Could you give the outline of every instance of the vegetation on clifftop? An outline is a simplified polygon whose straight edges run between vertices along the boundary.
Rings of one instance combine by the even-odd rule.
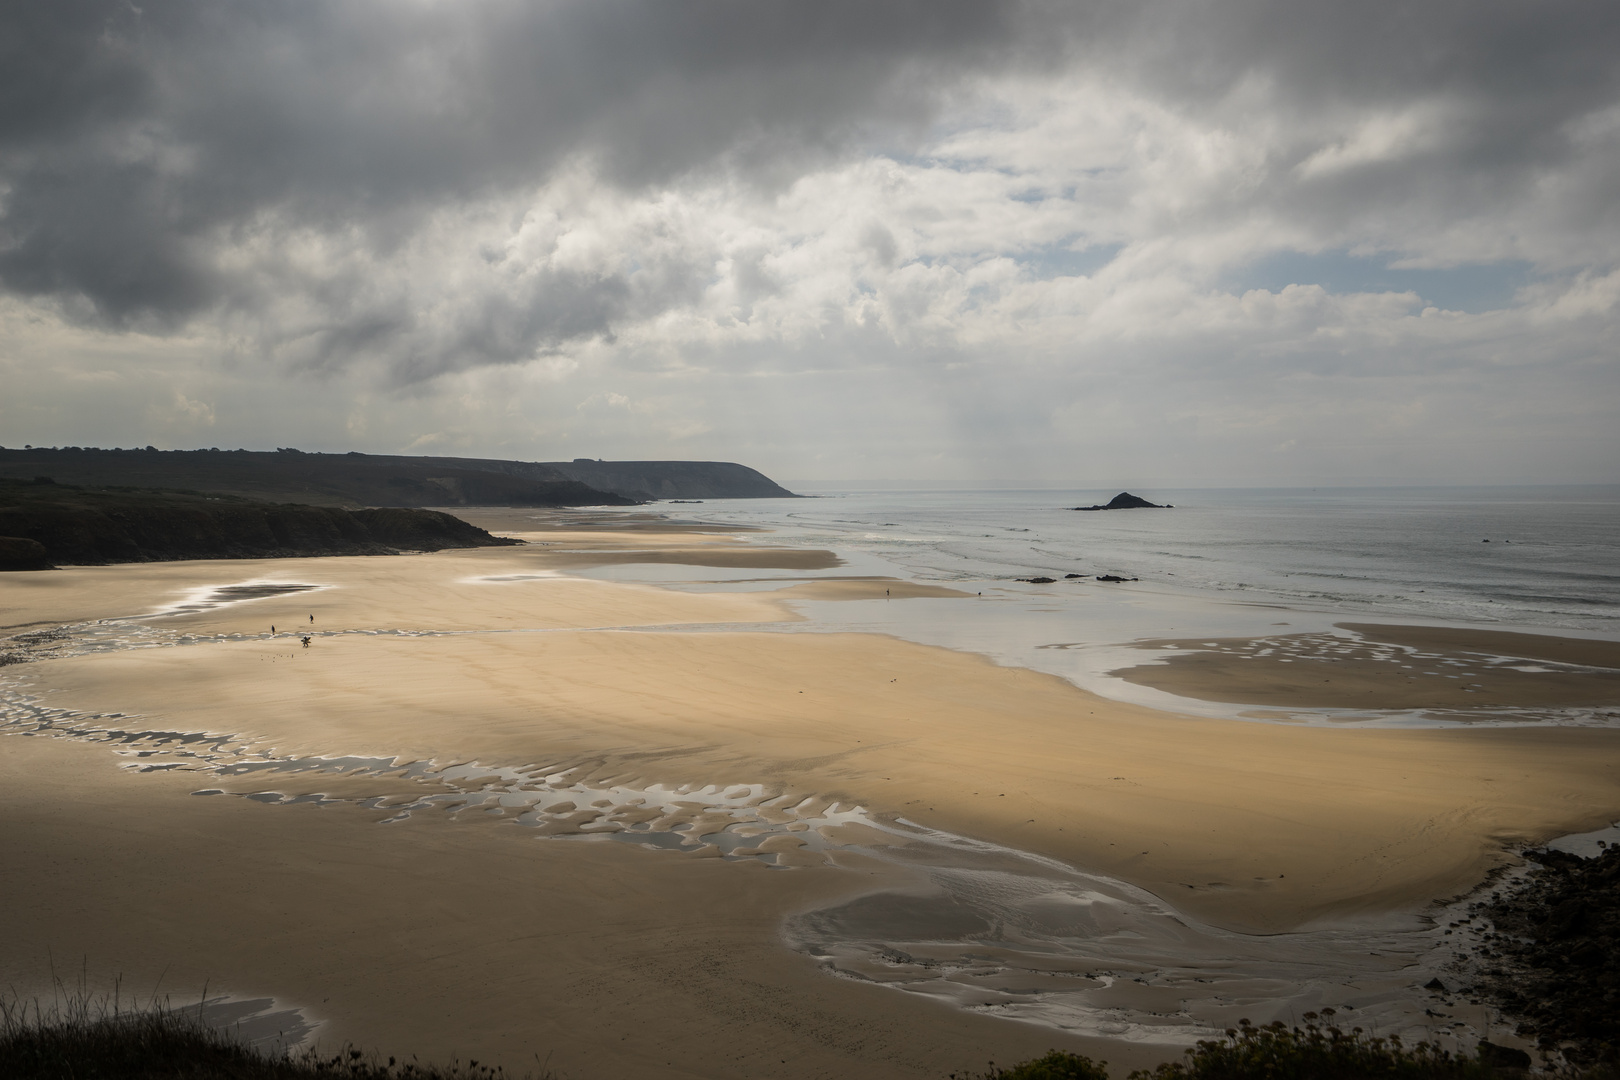
[[[515,544],[520,542],[496,537],[446,513],[414,508],[383,508],[348,510],[336,507],[265,503],[243,498],[170,490],[77,488],[42,478],[35,481],[0,480],[0,560],[6,569],[33,569],[55,564],[96,564],[214,558],[256,558],[337,554],[364,555]]]

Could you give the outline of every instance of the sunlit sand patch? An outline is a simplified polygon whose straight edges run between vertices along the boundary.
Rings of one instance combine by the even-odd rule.
[[[863,806],[746,783],[674,786],[615,782],[589,763],[495,764],[406,760],[386,755],[282,756],[227,734],[151,729],[133,715],[74,713],[13,690],[0,699],[0,729],[12,735],[71,738],[107,744],[131,771],[195,774],[197,797],[235,797],[274,806],[356,806],[377,812],[379,825],[396,827],[422,814],[443,814],[460,823],[506,824],[561,841],[626,843],[703,858],[754,860],[782,871],[866,859],[909,872],[913,885],[861,895],[792,919],[784,930],[791,946],[816,957],[829,973],[949,1001],[959,1007],[1082,1034],[1169,1045],[1212,1035],[1243,1016],[1263,1022],[1328,1005],[1348,1011],[1368,1029],[1422,1037],[1437,1034],[1424,982],[1449,970],[1440,919],[1417,915],[1269,936],[1241,934],[1198,923],[1144,890],[1034,854],[870,813]],[[1487,1030],[1484,1009],[1455,1004],[1443,1030],[1465,1041]],[[1222,882],[1197,882],[1187,889],[1219,889]]]
[[[626,564],[670,564],[686,566],[729,567],[760,569],[815,570],[835,568],[844,565],[844,561],[831,551],[808,549],[709,545],[700,547],[604,548],[574,546],[550,549],[543,556],[549,566],[577,569]]]
[[[933,598],[963,598],[974,594],[942,586],[891,578],[838,578],[803,582],[775,591],[774,596],[784,599],[821,600],[867,600]]]

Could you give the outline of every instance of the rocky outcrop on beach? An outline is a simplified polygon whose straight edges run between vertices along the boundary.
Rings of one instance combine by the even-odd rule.
[[[20,537],[0,536],[0,571],[24,571],[53,569],[48,553],[43,545],[34,540]]]
[[[320,555],[366,555],[517,544],[522,541],[498,538],[444,512],[410,508],[346,509],[335,507],[264,503],[246,499],[171,491],[93,491],[40,479],[30,482],[0,480],[0,563],[0,569],[34,569],[67,564],[81,565],[214,558],[257,558]]]
[[[1517,1034],[1547,1049],[1562,1047],[1564,1056],[1576,1064],[1620,1064],[1620,846],[1612,846],[1594,859],[1554,850],[1524,852],[1535,867],[1515,887],[1498,889],[1469,909],[1472,918],[1487,920],[1495,929],[1480,935],[1470,950],[1480,972],[1478,985],[1467,989],[1490,999],[1507,1015],[1518,1021]]]
[[[1155,504],[1127,492],[1122,492],[1114,497],[1109,503],[1082,507],[1070,508],[1079,511],[1091,511],[1145,508],[1174,508],[1169,504]]]

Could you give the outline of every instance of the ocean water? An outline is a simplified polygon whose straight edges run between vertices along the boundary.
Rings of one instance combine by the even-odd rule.
[[[1107,501],[1115,492],[828,492],[817,498],[659,506],[670,517],[732,525],[762,543],[836,550],[845,565],[815,572],[630,564],[570,572],[696,590],[772,590],[812,577],[885,576],[950,585],[963,596],[900,601],[791,601],[808,619],[748,629],[787,633],[861,630],[978,652],[999,661],[1054,673],[1106,695],[1166,705],[1158,693],[1108,675],[1145,657],[1132,643],[1160,637],[1276,635],[1329,630],[1337,620],[1497,626],[1620,640],[1620,487],[1344,491],[1141,491],[1175,509],[1080,514],[1065,508]],[[760,839],[802,825],[811,850],[864,857],[907,872],[909,883],[799,914],[784,926],[784,939],[840,977],[873,981],[972,1011],[1093,1035],[1169,1045],[1216,1034],[1241,1016],[1264,1022],[1332,1005],[1371,1031],[1463,1047],[1502,1028],[1502,1018],[1460,999],[1438,1017],[1424,984],[1436,976],[1454,987],[1477,977],[1445,924],[1461,919],[1462,907],[1405,911],[1274,935],[1245,935],[1202,924],[1139,888],[1049,859],[812,797],[782,796],[749,778],[719,777],[708,787],[595,789],[560,765],[439,764],[391,758],[256,758],[226,745],[234,736],[143,729],[134,717],[68,715],[13,691],[0,696],[0,724],[114,743],[138,772],[205,766],[220,777],[253,772],[284,788],[283,774],[366,770],[419,776],[498,775],[477,797],[427,795],[408,810],[521,808],[515,822],[545,834],[550,806],[612,805],[599,827],[569,835],[573,841],[625,841],[668,853],[711,843],[728,857],[773,861]],[[200,643],[145,621],[310,585],[252,580],[200,587],[162,613],[82,627],[37,647],[71,653]],[[338,801],[323,795],[286,795],[269,787],[242,796],[272,806]],[[903,844],[855,842],[818,829],[854,823]],[[1588,852],[1620,835],[1614,827],[1563,839],[1557,846]],[[714,834],[686,835],[697,809],[732,822]],[[1414,717],[1322,715],[1321,722],[1415,723]],[[1238,707],[1173,700],[1176,710],[1228,716]],[[1139,580],[1104,584],[1099,573]]]
[[[1384,615],[1449,623],[1497,623],[1620,636],[1620,485],[1576,487],[1204,490],[1147,492],[1145,496],[1174,509],[1077,513],[1068,507],[1106,502],[1115,491],[911,492],[818,493],[814,500],[727,501],[704,504],[702,519],[775,528],[774,542],[827,547],[877,558],[901,568],[905,576],[945,583],[1041,576],[1116,574],[1211,597],[1330,609],[1358,617]]]
[[[1106,502],[1116,491],[824,492],[796,500],[734,500],[658,507],[672,517],[768,530],[763,543],[835,550],[845,565],[822,571],[768,571],[648,564],[601,567],[585,575],[696,590],[766,590],[811,577],[888,576],[949,586],[967,595],[958,599],[792,602],[809,623],[783,630],[871,632],[969,652],[1062,677],[1107,697],[1205,715],[1241,717],[1244,706],[1191,701],[1112,677],[1111,672],[1149,660],[1136,643],[1168,638],[1247,637],[1330,632],[1342,620],[1472,626],[1620,640],[1620,486],[1560,487],[1139,491],[1174,508],[1079,513],[1070,508]],[[1418,713],[1320,711],[1296,713],[1290,722],[1430,726],[1447,722]],[[1612,723],[1612,712],[1578,711],[1477,717],[1482,722]],[[1099,574],[1136,580],[1100,583]],[[1050,585],[1019,580],[1052,577]]]
[[[775,632],[865,631],[979,653],[1000,662],[1056,674],[1103,695],[1193,714],[1266,722],[1241,705],[1198,702],[1125,682],[1110,672],[1153,659],[1137,643],[1162,638],[1277,636],[1334,631],[1338,622],[1381,622],[1482,627],[1620,640],[1620,486],[1593,487],[1138,491],[1172,509],[1083,513],[1067,508],[1107,502],[1117,491],[822,492],[818,498],[660,506],[671,517],[767,530],[760,543],[834,550],[845,565],[813,572],[634,564],[583,571],[592,576],[695,590],[770,590],[811,577],[886,576],[951,586],[964,596],[897,601],[789,601],[806,619]],[[1236,934],[1205,925],[1124,883],[967,838],[942,836],[941,842],[878,853],[890,863],[910,859],[918,882],[790,919],[787,940],[840,976],[870,980],[972,1010],[1091,1035],[1169,1044],[1214,1035],[1240,1017],[1294,1022],[1302,1012],[1331,1005],[1370,1031],[1468,1048],[1504,1023],[1489,1007],[1448,1000],[1442,1014],[1424,983],[1468,984],[1477,976],[1446,925],[1462,918],[1462,905],[1335,922],[1270,936]],[[1422,713],[1293,709],[1288,722],[1441,728],[1457,721]],[[1468,723],[1614,724],[1616,710],[1507,710]],[[1573,850],[1615,840],[1618,826],[1557,842]],[[1100,583],[1098,574],[1137,580]]]

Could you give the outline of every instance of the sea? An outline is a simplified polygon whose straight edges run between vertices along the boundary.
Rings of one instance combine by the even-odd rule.
[[[1440,625],[1620,640],[1620,485],[1593,486],[1140,490],[1132,493],[1169,508],[1085,512],[1074,508],[1106,503],[1119,491],[818,491],[805,498],[658,505],[670,519],[730,526],[755,543],[834,551],[842,564],[812,572],[636,563],[575,572],[684,590],[776,590],[811,577],[880,577],[942,585],[962,595],[928,599],[788,600],[803,620],[771,626],[772,633],[862,631],[982,654],[996,662],[1053,673],[1101,695],[1189,714],[1267,723],[1446,728],[1458,719],[1415,711],[1294,710],[1279,720],[1240,705],[1191,701],[1117,677],[1116,671],[1151,662],[1164,642],[1353,633],[1340,623]],[[1212,1037],[1241,1017],[1294,1022],[1307,1010],[1333,1005],[1368,1030],[1466,1049],[1504,1024],[1488,1006],[1457,999],[1438,1013],[1427,982],[1465,983],[1476,977],[1451,936],[1465,905],[1324,924],[1271,936],[1242,935],[1203,924],[1125,883],[900,819],[876,826],[907,829],[912,845],[882,858],[911,861],[919,884],[796,917],[784,931],[789,942],[840,976],[874,981],[993,1015],[1131,1041],[1172,1042]],[[1615,725],[1620,709],[1479,710],[1468,723]],[[1620,840],[1619,825],[1553,842],[1583,855]]]
[[[1563,487],[1134,491],[1169,508],[1087,512],[1073,508],[1108,502],[1118,491],[818,491],[798,499],[705,501],[587,512],[596,523],[636,522],[651,510],[675,522],[702,523],[764,546],[835,551],[839,564],[815,571],[629,562],[568,573],[695,591],[779,590],[813,578],[880,578],[940,585],[953,595],[896,600],[787,600],[803,619],[745,626],[756,633],[862,631],[977,653],[998,662],[1052,673],[1107,697],[1265,724],[1241,706],[1178,699],[1113,674],[1155,659],[1146,647],[1160,641],[1344,633],[1341,622],[1437,624],[1620,640],[1620,486]],[[546,825],[551,807],[611,806],[731,815],[735,826],[706,837],[730,859],[775,860],[758,847],[760,836],[795,828],[811,850],[887,863],[901,883],[793,916],[783,927],[783,940],[837,977],[873,982],[972,1011],[1071,1032],[1169,1046],[1217,1036],[1241,1018],[1289,1023],[1330,1005],[1363,1029],[1463,1050],[1504,1030],[1501,1015],[1458,994],[1437,1013],[1431,980],[1464,987],[1479,975],[1458,944],[1482,945],[1462,898],[1437,907],[1333,920],[1280,934],[1248,935],[1198,922],[1164,898],[1082,868],[866,809],[767,789],[750,777],[716,777],[710,786],[593,787],[568,768],[420,761],[403,763],[406,775],[446,781],[478,775],[483,791],[424,795],[390,820],[449,807],[525,807],[517,824]],[[221,777],[291,773],[400,774],[401,760],[241,755],[226,736],[131,728],[131,717],[76,715],[17,691],[0,699],[0,727],[115,741],[139,771],[201,766]],[[80,651],[194,642],[134,619],[66,629]],[[1411,713],[1322,711],[1293,711],[1286,723],[1440,727],[1452,721]],[[218,583],[176,602],[173,613],[316,586],[281,581]],[[688,838],[646,823],[574,839],[680,850]],[[854,823],[891,835],[899,845],[839,843],[818,829]],[[1553,842],[1583,855],[1620,841],[1620,824]],[[1617,723],[1574,709],[1566,715],[1502,715],[1485,723]],[[342,798],[265,790],[245,796],[260,802],[327,805]],[[708,633],[728,626],[678,626],[666,632]]]
[[[819,571],[764,571],[638,563],[583,571],[589,576],[693,590],[773,590],[810,577],[889,577],[944,586],[965,594],[962,598],[903,602],[793,600],[807,624],[783,630],[879,632],[1057,675],[1104,696],[1187,712],[1250,719],[1242,706],[1191,701],[1114,677],[1111,672],[1145,662],[1141,642],[1337,632],[1342,621],[1458,626],[1620,640],[1620,485],[1564,486],[1139,490],[1133,493],[1168,508],[1089,511],[1074,508],[1108,503],[1118,490],[934,491],[816,491],[803,498],[657,504],[671,519],[733,526],[759,543],[835,551],[843,565]],[[1292,722],[1367,722],[1389,727],[1442,724],[1420,714],[1318,712],[1295,714]],[[1591,724],[1591,711],[1562,719]]]

